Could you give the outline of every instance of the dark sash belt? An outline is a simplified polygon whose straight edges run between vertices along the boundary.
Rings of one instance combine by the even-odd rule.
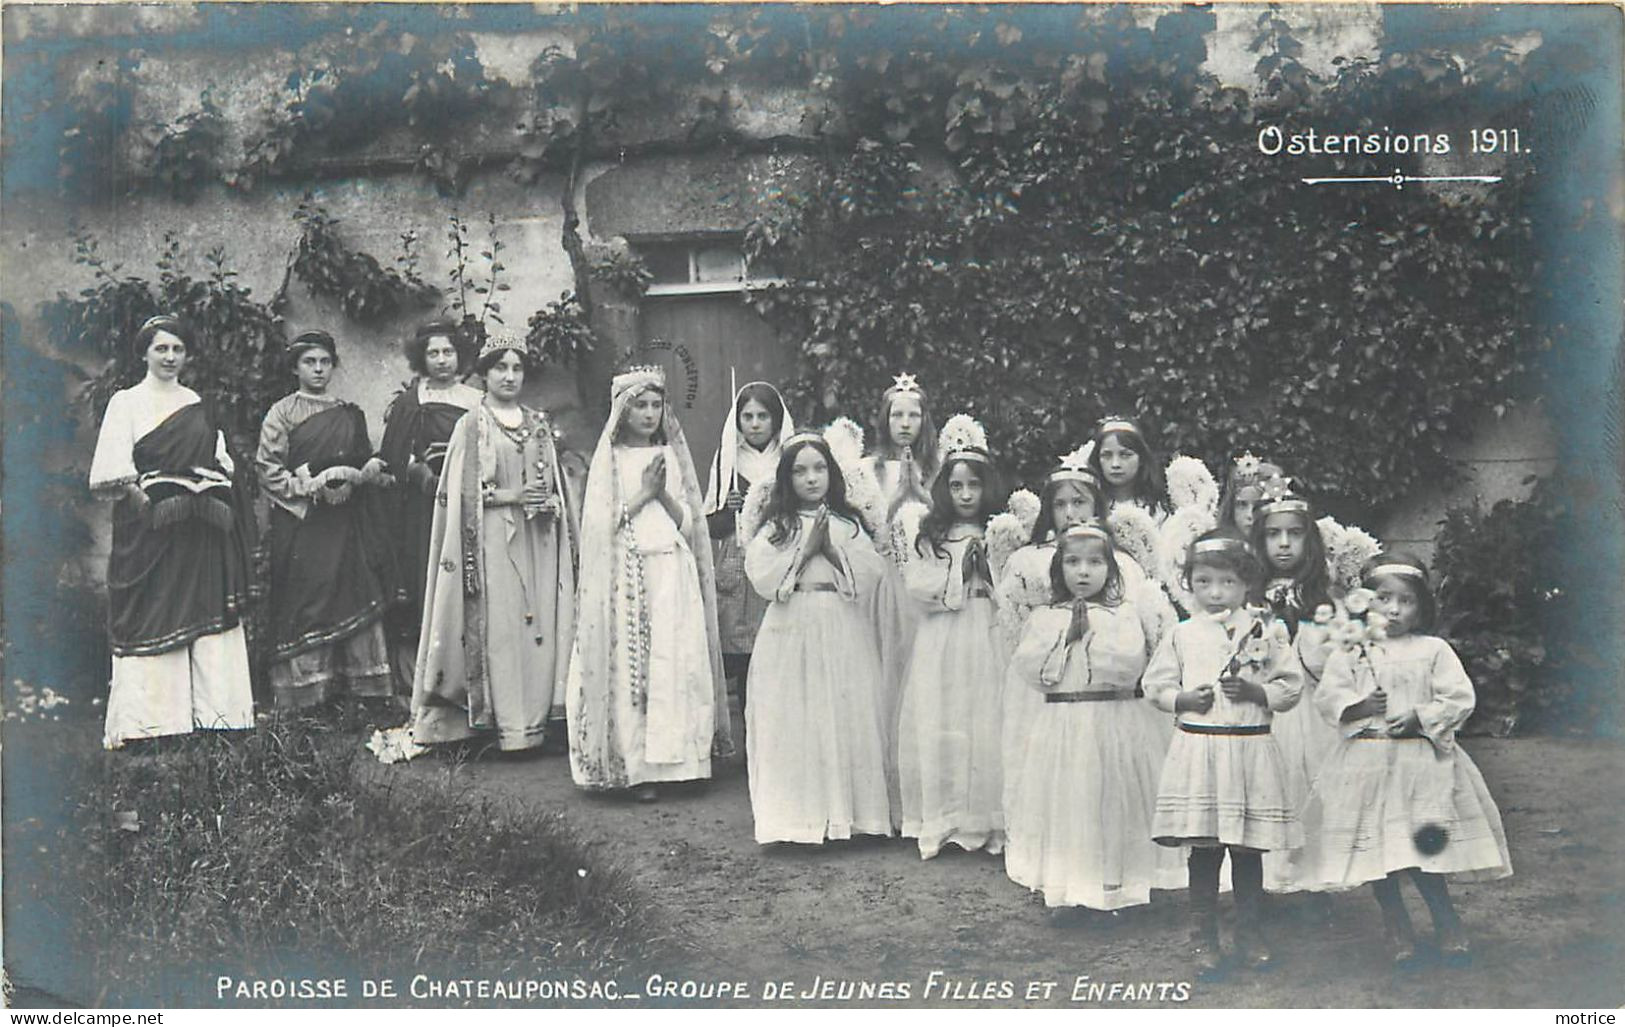
[[[1204,735],[1237,736],[1253,736],[1270,734],[1272,727],[1268,724],[1244,725],[1221,725],[1189,724],[1181,722],[1178,726],[1181,730],[1188,733]]]
[[[832,582],[818,582],[806,584],[799,583],[795,586],[794,591],[801,592],[826,592],[835,593],[839,591],[838,586]]]
[[[1131,687],[1109,690],[1058,692],[1045,693],[1045,703],[1065,703],[1131,700],[1137,698],[1135,689]]]

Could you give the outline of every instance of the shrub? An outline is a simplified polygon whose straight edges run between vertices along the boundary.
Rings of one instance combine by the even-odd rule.
[[[109,755],[101,779],[81,800],[76,866],[67,869],[82,897],[83,951],[92,952],[97,1005],[210,1004],[215,976],[262,978],[423,973],[454,978],[607,977],[648,960],[662,944],[625,873],[578,837],[560,817],[471,797],[446,781],[379,768],[355,742],[355,724],[326,725],[308,718],[274,716],[254,732],[232,735],[203,734],[161,741],[152,755]]]

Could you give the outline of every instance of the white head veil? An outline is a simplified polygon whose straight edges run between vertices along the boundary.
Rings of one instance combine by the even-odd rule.
[[[615,465],[614,437],[632,399],[651,388],[664,389],[664,376],[658,368],[635,368],[613,378],[610,411],[590,464],[582,507],[580,566],[575,646],[568,698],[570,749],[573,777],[583,787],[608,789],[628,787],[627,773],[615,745],[613,660],[624,659],[635,646],[627,632],[640,630],[650,611],[621,609],[616,562],[635,553]],[[684,433],[669,403],[664,407],[662,428],[680,474],[681,494],[674,497],[689,512],[685,537],[698,569],[712,672],[715,716],[712,755],[721,758],[734,754],[718,628],[712,553],[702,508],[700,488]]]
[[[760,385],[769,389],[777,396],[783,413],[777,437],[761,453],[763,465],[776,468],[778,456],[783,444],[795,433],[794,424],[782,395],[776,387],[766,381],[748,382],[737,390],[730,405],[721,433],[719,445],[711,463],[709,480],[704,499],[704,512],[708,516],[722,509],[734,481],[739,455],[747,445],[740,437],[738,422],[740,398],[747,388]],[[745,474],[753,483],[762,475]]]

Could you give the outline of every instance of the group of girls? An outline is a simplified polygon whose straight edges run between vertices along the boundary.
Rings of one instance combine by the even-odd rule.
[[[276,704],[305,707],[340,693],[385,697],[410,685],[412,720],[377,748],[385,759],[479,738],[518,751],[564,736],[577,784],[653,800],[657,783],[710,778],[713,759],[734,752],[725,680],[738,684],[756,841],[805,844],[901,832],[929,860],[946,845],[1003,856],[1008,875],[1055,909],[1117,910],[1149,902],[1152,889],[1191,889],[1192,962],[1205,975],[1229,964],[1219,945],[1217,903],[1225,855],[1237,904],[1235,964],[1262,969],[1274,959],[1262,934],[1262,891],[1374,886],[1396,962],[1416,953],[1397,882],[1409,875],[1431,909],[1445,956],[1468,951],[1442,875],[1511,873],[1498,811],[1455,733],[1473,709],[1473,690],[1450,646],[1435,635],[1426,568],[1403,554],[1328,552],[1323,534],[1360,535],[1319,520],[1278,468],[1244,455],[1228,471],[1223,492],[1178,457],[1164,477],[1139,424],[1111,417],[1046,475],[1040,493],[1007,496],[981,426],[960,414],[936,431],[923,388],[903,374],[883,394],[867,456],[861,429],[843,417],[822,432],[798,431],[774,387],[754,381],[734,395],[703,493],[659,368],[633,367],[612,378],[610,410],[582,486],[567,469],[548,415],[518,401],[531,358],[517,336],[491,336],[471,364],[484,389],[471,388],[452,326],[429,324],[406,347],[417,378],[388,408],[381,449],[372,451],[361,410],[327,394],[339,350],[326,332],[298,335],[287,354],[299,388],[268,411],[254,464],[270,503],[270,686]],[[249,555],[254,528],[241,471],[197,394],[179,383],[189,336],[173,317],[147,322],[134,341],[147,376],[108,405],[90,475],[93,489],[116,500],[109,582],[114,667],[105,743],[254,724],[241,614],[253,591]]]
[[[1417,952],[1397,883],[1411,877],[1433,916],[1441,956],[1459,962],[1469,950],[1443,876],[1500,877],[1512,872],[1498,813],[1477,770],[1454,736],[1473,709],[1472,688],[1448,643],[1430,633],[1435,613],[1425,565],[1316,515],[1278,467],[1243,455],[1227,473],[1224,491],[1191,484],[1188,458],[1175,459],[1179,498],[1170,503],[1143,431],[1133,420],[1110,418],[1047,474],[1040,496],[1006,497],[980,425],[960,414],[936,433],[919,383],[904,374],[882,396],[873,454],[859,459],[854,427],[843,419],[822,433],[791,432],[776,401],[778,466],[731,499],[747,577],[767,606],[750,660],[745,714],[750,789],[758,843],[817,843],[858,834],[903,834],[929,860],[946,845],[1003,856],[1008,875],[1056,910],[1114,911],[1150,902],[1152,889],[1190,888],[1192,966],[1202,975],[1274,964],[1264,928],[1263,891],[1329,891],[1373,884],[1393,961],[1408,965]],[[1218,899],[1226,856],[1238,913],[1230,953],[1220,946]],[[1355,540],[1334,555],[1361,566],[1334,582],[1325,534]],[[732,412],[741,439],[750,398],[741,394]]]

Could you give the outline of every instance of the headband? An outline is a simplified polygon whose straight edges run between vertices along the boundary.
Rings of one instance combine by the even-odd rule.
[[[1136,424],[1129,419],[1113,415],[1105,418],[1099,423],[1097,434],[1103,436],[1108,432],[1119,431],[1126,432],[1137,436],[1141,436],[1140,430]]]
[[[785,440],[781,450],[786,451],[793,446],[806,443],[826,441],[821,433],[811,430],[800,430]]]
[[[338,356],[336,349],[336,343],[330,333],[320,330],[312,330],[300,334],[288,345],[288,353],[296,355],[310,348],[324,348],[336,361]]]
[[[894,376],[893,384],[885,390],[888,396],[905,393],[917,395],[924,395],[915,375],[905,372]]]
[[[1415,578],[1426,584],[1427,574],[1425,570],[1408,564],[1398,563],[1384,563],[1375,566],[1364,576],[1368,579],[1389,575]]]
[[[1110,543],[1111,538],[1107,531],[1094,522],[1083,522],[1069,527],[1062,533],[1061,539],[1077,538],[1102,540]]]
[[[1279,513],[1299,513],[1308,514],[1310,510],[1309,503],[1305,500],[1295,497],[1285,497],[1266,503],[1260,508],[1260,512],[1266,516]]]
[[[1247,555],[1251,555],[1251,549],[1244,540],[1227,537],[1214,538],[1197,540],[1192,547],[1192,554],[1199,554],[1234,551]]]

